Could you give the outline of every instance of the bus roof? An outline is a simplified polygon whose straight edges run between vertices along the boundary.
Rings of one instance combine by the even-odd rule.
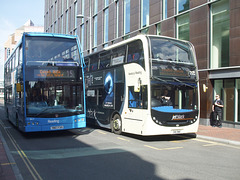
[[[178,41],[184,43],[186,43],[191,44],[191,43],[187,41],[174,38],[166,36],[156,35],[150,35],[141,34],[137,35],[128,39],[122,41],[112,45],[105,48],[104,49],[104,50],[108,50],[118,46],[120,46],[124,44],[135,40],[140,39],[142,40],[147,38],[148,37],[159,37],[163,39],[168,39]]]
[[[73,35],[61,34],[49,33],[35,32],[24,32],[23,35],[28,36],[33,36],[48,37],[53,37],[66,38],[70,38],[74,39],[78,36]]]

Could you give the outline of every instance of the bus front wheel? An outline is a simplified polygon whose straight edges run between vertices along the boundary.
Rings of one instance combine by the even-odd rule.
[[[113,133],[120,135],[122,132],[122,123],[121,118],[119,114],[115,114],[113,117],[112,122],[112,129]]]

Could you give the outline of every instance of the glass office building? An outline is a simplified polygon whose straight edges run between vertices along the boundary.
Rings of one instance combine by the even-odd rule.
[[[224,126],[240,128],[240,107],[239,103],[240,99],[240,23],[239,19],[240,15],[240,0],[160,0],[156,1],[144,0],[45,0],[44,29],[45,32],[63,33],[78,35],[81,41],[83,50],[85,55],[102,49],[115,43],[136,35],[140,33],[149,34],[156,34],[191,41],[194,45],[196,50],[200,77],[201,109],[201,116],[200,123],[204,124],[209,123],[209,119],[212,103],[216,94],[219,94],[224,102],[223,118],[224,122]]]

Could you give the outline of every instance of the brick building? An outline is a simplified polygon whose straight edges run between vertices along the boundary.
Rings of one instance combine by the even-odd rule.
[[[200,124],[209,123],[209,118],[212,104],[215,94],[220,94],[221,98],[224,102],[224,110],[223,112],[224,126],[240,128],[240,49],[240,23],[239,19],[240,15],[240,0],[45,0],[44,31],[49,32],[79,35],[84,53],[85,55],[102,49],[115,43],[136,35],[140,33],[163,35],[191,41],[195,47],[198,61],[200,80],[201,108],[201,116]]]

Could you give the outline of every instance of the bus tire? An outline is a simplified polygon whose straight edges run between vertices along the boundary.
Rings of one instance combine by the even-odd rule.
[[[119,114],[115,114],[112,119],[112,129],[113,133],[120,135],[122,132],[122,122],[121,118]]]

